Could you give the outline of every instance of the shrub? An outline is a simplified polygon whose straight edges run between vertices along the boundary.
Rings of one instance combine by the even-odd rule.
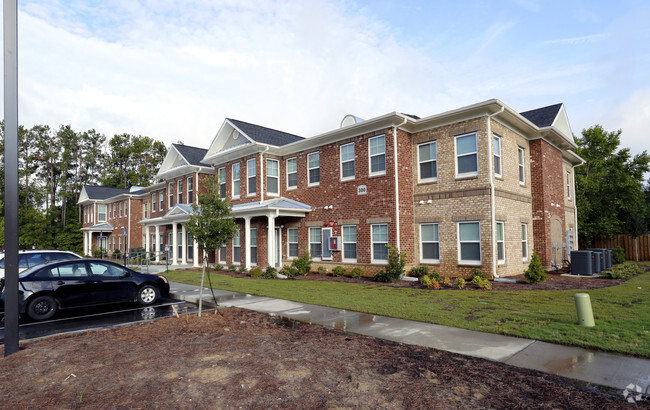
[[[264,273],[263,272],[259,267],[256,267],[249,272],[249,275],[254,278],[258,278],[263,276]]]
[[[429,275],[429,268],[426,266],[419,266],[417,267],[413,267],[409,272],[409,276],[418,278]]]
[[[238,270],[239,273],[247,273],[247,270],[245,266],[240,266],[240,268]]]
[[[385,282],[389,282],[396,281],[404,275],[405,271],[404,267],[406,263],[406,252],[400,252],[395,248],[389,245],[385,245],[389,248],[388,257],[388,264],[385,270],[380,271],[375,277],[375,281]]]
[[[483,279],[487,279],[484,273],[480,270],[476,268],[473,268],[472,271],[471,276],[471,280],[473,284],[475,278]]]
[[[466,281],[462,278],[457,278],[455,281],[456,286],[460,289],[463,289],[465,287],[466,283]]]
[[[528,269],[524,273],[527,282],[532,283],[539,283],[545,281],[547,277],[545,272],[542,267],[540,259],[537,253],[534,250],[532,256]]]
[[[346,269],[341,266],[335,266],[337,267],[333,268],[332,273],[333,276],[341,276],[345,275],[346,271]]]
[[[94,249],[92,253],[94,258],[101,258],[102,256],[102,251],[99,249]]]
[[[297,276],[298,276],[298,269],[293,266],[284,266],[280,271],[280,273],[288,277],[289,278],[293,278]]]
[[[492,290],[492,285],[489,280],[485,279],[479,279],[476,285],[481,289],[484,290]]]
[[[358,267],[356,267],[350,272],[349,276],[352,278],[360,278],[362,275],[362,269]]]
[[[444,277],[441,283],[444,286],[448,286],[448,287],[452,286],[452,285],[451,281],[449,277]]]
[[[275,267],[269,266],[268,266],[265,271],[264,270],[263,277],[266,279],[273,279],[277,277],[277,270]]]
[[[434,279],[431,279],[430,283],[426,286],[430,289],[436,289],[434,290],[440,289],[440,285],[438,281]]]
[[[225,268],[222,265],[218,264],[217,263],[214,267],[215,271],[221,271]]]
[[[626,279],[631,277],[643,271],[638,265],[632,262],[628,262],[613,267],[605,271],[601,272],[601,276],[606,278],[617,279]]]
[[[440,281],[441,279],[441,277],[439,273],[434,269],[432,269],[432,270],[428,275],[428,276],[437,281]]]
[[[228,266],[228,270],[231,271],[235,272],[237,269],[236,265],[232,264]]]
[[[618,264],[626,262],[625,261],[625,250],[621,247],[619,246],[614,249],[612,257],[612,261],[614,264]]]
[[[419,282],[420,284],[428,287],[428,286],[431,282],[431,278],[428,276],[422,276],[419,278]]]
[[[312,261],[309,252],[307,252],[300,257],[293,260],[291,266],[295,268],[297,272],[297,275],[303,276],[311,271],[311,265]]]
[[[323,266],[319,266],[317,270],[319,274],[326,274],[327,272],[327,268]]]

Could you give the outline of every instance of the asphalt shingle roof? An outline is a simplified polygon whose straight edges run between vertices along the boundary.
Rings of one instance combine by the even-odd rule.
[[[538,127],[544,127],[551,126],[553,122],[557,116],[562,104],[561,103],[519,113],[523,116]]]
[[[102,200],[117,196],[123,194],[129,194],[129,189],[118,188],[110,187],[94,186],[90,186],[86,185],[84,188],[90,200],[91,199]]]
[[[276,146],[281,146],[301,140],[305,139],[299,136],[256,125],[233,119],[227,119],[254,141],[261,143]]]
[[[205,149],[189,146],[178,144],[172,144],[184,158],[188,161],[190,165],[197,166],[201,166],[210,167],[210,165],[200,162],[205,156],[207,152],[207,149]]]

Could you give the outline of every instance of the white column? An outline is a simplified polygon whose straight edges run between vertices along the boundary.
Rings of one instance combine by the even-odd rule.
[[[269,213],[268,218],[267,246],[267,266],[274,266],[274,259],[275,255],[274,244],[275,243],[274,239],[275,233],[274,235],[275,229],[275,216],[271,213]]]
[[[161,250],[160,242],[159,229],[159,225],[155,225],[155,240],[154,242],[156,246],[155,247],[156,262],[160,262],[160,248]]]
[[[177,239],[177,235],[178,231],[177,224],[176,222],[173,222],[172,227],[173,227],[172,232],[172,253],[171,251],[172,259],[172,265],[176,265],[178,264],[177,257],[178,257],[177,252],[178,248]]]
[[[244,246],[245,252],[245,268],[250,271],[251,268],[251,262],[250,247],[251,243],[250,232],[250,219],[249,215],[244,217],[245,225],[244,223],[245,242]],[[241,246],[241,241],[240,244]]]
[[[145,254],[147,258],[149,257],[150,253],[151,242],[150,241],[150,230],[148,225],[146,225],[144,226],[145,238]]]
[[[89,232],[85,231],[83,233],[83,255],[81,256],[85,256],[88,255],[87,248],[87,241],[88,243],[87,233]]]
[[[182,247],[181,252],[181,264],[185,265],[186,263],[187,265],[187,236],[186,231],[185,224],[181,224],[182,241],[181,242]]]
[[[197,240],[193,238],[193,267],[200,267],[199,262],[199,248]]]

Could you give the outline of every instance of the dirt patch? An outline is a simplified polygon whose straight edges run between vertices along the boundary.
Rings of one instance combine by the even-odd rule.
[[[207,313],[200,318],[195,316],[166,319],[108,330],[58,336],[23,344],[19,352],[1,360],[0,373],[0,400],[3,408],[249,408],[304,408],[327,407],[397,408],[477,408],[495,407],[610,408],[621,407],[626,403],[620,394],[608,394],[579,386],[564,378],[423,347],[404,345],[298,323],[289,328],[268,315],[234,308],[222,309],[223,316]]]

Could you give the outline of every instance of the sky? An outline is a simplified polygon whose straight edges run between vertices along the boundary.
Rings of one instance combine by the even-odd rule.
[[[360,1],[298,0],[294,1],[234,0],[18,0],[19,123],[25,126],[70,124],[77,131],[95,129],[109,138],[118,133],[150,136],[167,144],[178,142],[207,149],[225,118],[233,118],[308,137],[338,128],[346,113],[367,119],[396,111],[425,117],[497,97],[518,112],[563,102],[574,134],[599,123],[609,131],[622,129],[621,144],[637,154],[650,147],[650,1],[556,1],[528,0],[482,1],[382,0]]]

